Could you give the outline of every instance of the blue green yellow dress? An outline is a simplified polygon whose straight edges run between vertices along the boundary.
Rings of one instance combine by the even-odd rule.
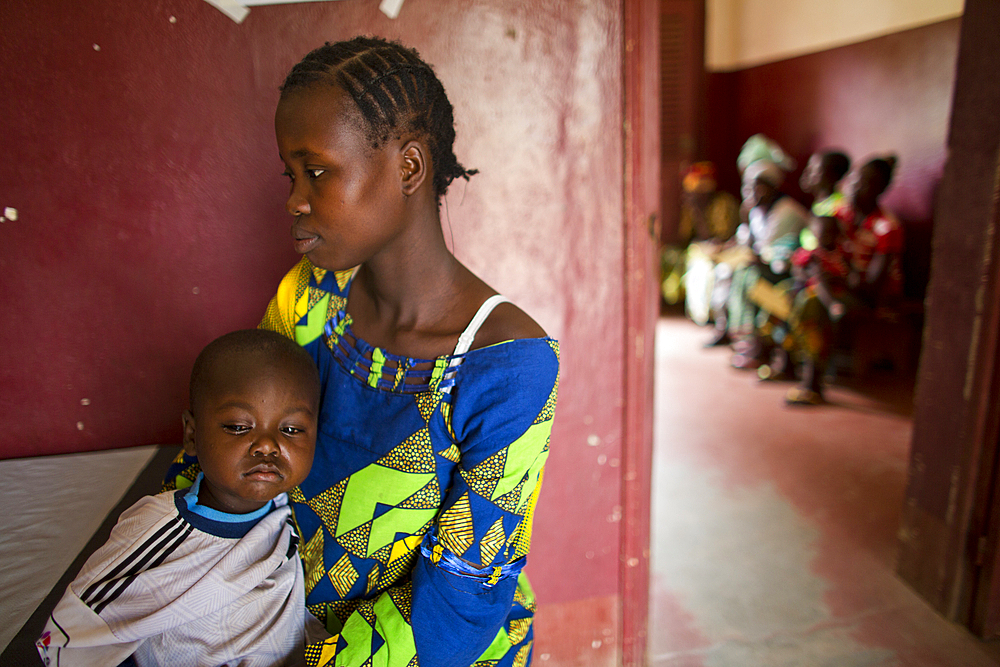
[[[306,576],[306,606],[334,636],[307,649],[308,665],[411,667],[523,666],[530,662],[535,599],[522,569],[530,546],[532,519],[547,455],[558,386],[558,343],[550,338],[518,339],[428,361],[395,356],[354,336],[345,309],[352,273],[321,270],[304,258],[285,276],[260,325],[298,341],[316,359],[323,385],[316,454],[310,476],[288,495],[302,539],[301,553]],[[195,473],[189,458],[176,463],[171,476],[182,486]]]

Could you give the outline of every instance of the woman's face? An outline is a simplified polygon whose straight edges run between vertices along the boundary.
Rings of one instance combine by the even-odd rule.
[[[398,139],[391,138],[378,148],[372,147],[363,130],[364,121],[352,99],[338,87],[319,84],[286,93],[279,102],[275,117],[275,129],[279,152],[291,182],[286,208],[294,217],[291,232],[296,252],[307,255],[314,265],[330,270],[345,270],[361,264],[391,244],[401,234],[404,199],[400,184]]]
[[[824,173],[823,156],[818,153],[814,153],[810,157],[804,170],[800,178],[799,184],[803,192],[810,193],[819,185]]]
[[[745,181],[742,186],[741,193],[745,203],[752,207],[757,206],[772,199],[777,193],[777,189],[762,179],[758,178],[751,181]]]
[[[877,203],[878,197],[883,193],[887,186],[879,170],[869,163],[859,169],[853,170],[845,180],[844,191],[845,195],[855,208],[864,209],[873,208]]]

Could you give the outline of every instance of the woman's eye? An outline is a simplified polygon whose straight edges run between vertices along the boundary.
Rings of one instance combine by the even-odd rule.
[[[327,171],[324,169],[308,169],[304,171],[310,179],[315,179]]]
[[[244,434],[249,430],[248,426],[240,424],[224,424],[223,429],[228,433],[236,435]]]

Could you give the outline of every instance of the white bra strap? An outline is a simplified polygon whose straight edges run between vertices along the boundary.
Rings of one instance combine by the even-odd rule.
[[[460,336],[454,352],[456,356],[461,355],[469,351],[477,332],[496,306],[509,300],[501,295],[497,294],[487,299],[480,307],[476,314],[465,330]]]

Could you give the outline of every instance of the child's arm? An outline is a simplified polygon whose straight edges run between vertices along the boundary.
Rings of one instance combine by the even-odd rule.
[[[129,548],[135,541],[129,536],[137,529],[135,516],[137,507],[145,504],[145,498],[123,514],[111,533],[108,542],[90,557],[54,609],[36,645],[44,664],[67,666],[90,666],[101,667],[118,665],[132,655],[141,643],[141,638],[123,638],[116,634],[100,614],[114,598],[126,580],[119,575],[124,574]]]
[[[114,635],[107,623],[74,593],[71,585],[53,611],[36,645],[43,663],[47,665],[94,667],[106,667],[119,665],[130,657],[141,644],[138,640],[124,642]]]

